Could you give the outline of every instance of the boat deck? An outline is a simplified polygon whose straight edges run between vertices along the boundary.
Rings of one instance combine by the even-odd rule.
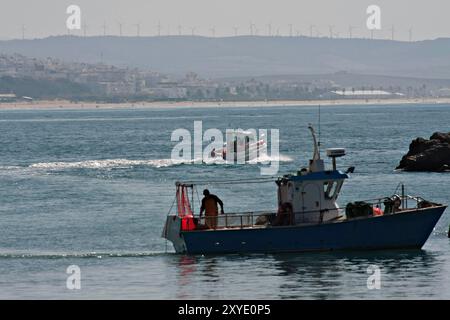
[[[385,203],[387,198],[382,198],[364,201],[362,201],[371,211],[359,216],[348,217],[345,209],[338,209],[339,216],[330,220],[309,222],[301,222],[303,218],[309,214],[317,214],[317,212],[324,212],[328,209],[323,209],[319,211],[301,212],[294,213],[294,221],[298,221],[295,223],[286,223],[286,220],[280,219],[280,213],[273,211],[263,211],[243,212],[229,213],[218,215],[216,219],[215,227],[211,228],[207,227],[206,219],[212,219],[210,218],[196,216],[187,223],[195,223],[195,228],[188,228],[182,232],[212,231],[227,230],[276,228],[280,227],[307,226],[345,222],[345,221],[372,218],[376,218],[385,215],[393,215],[415,211],[425,208],[442,206],[439,204],[431,203],[419,197],[406,195],[400,198],[403,204],[398,209],[389,208]],[[380,210],[377,215],[375,210]]]

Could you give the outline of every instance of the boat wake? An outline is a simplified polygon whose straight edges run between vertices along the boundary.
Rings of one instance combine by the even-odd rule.
[[[76,169],[100,169],[123,168],[129,168],[137,166],[149,166],[159,168],[172,166],[187,163],[182,161],[174,161],[170,159],[144,160],[113,159],[106,159],[104,160],[92,160],[73,162],[45,162],[33,164],[29,165],[29,168],[40,169],[53,170]]]
[[[266,154],[262,154],[256,159],[252,160],[247,163],[252,164],[258,164],[262,163],[275,161],[282,162],[292,162],[293,160],[292,158],[286,155],[272,156],[270,156]]]
[[[118,159],[94,160],[71,162],[42,162],[29,165],[28,168],[34,169],[53,170],[80,169],[111,169],[130,168],[138,166],[147,166],[157,168],[161,168],[187,164],[225,165],[229,164],[226,161],[220,158],[209,158],[211,159],[187,160],[157,159],[151,160],[140,160]],[[290,157],[281,155],[277,157],[273,156],[263,155],[256,159],[252,160],[245,163],[252,165],[262,164],[274,161],[285,162],[289,162],[293,160]]]

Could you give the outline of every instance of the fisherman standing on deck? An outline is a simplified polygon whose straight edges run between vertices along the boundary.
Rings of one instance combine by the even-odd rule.
[[[221,214],[224,214],[223,203],[220,198],[215,195],[210,193],[208,189],[205,189],[203,192],[204,197],[202,200],[202,204],[200,210],[200,218],[205,210],[205,222],[206,226],[210,229],[214,229],[217,227],[218,217],[218,208],[217,204],[219,204],[221,208]]]

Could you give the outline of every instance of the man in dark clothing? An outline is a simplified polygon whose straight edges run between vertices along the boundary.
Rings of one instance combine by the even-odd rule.
[[[202,204],[200,210],[200,218],[205,210],[205,223],[208,228],[213,229],[217,228],[218,214],[218,208],[217,204],[219,204],[221,208],[221,214],[224,214],[223,203],[220,198],[215,195],[210,193],[208,189],[205,189],[203,192],[204,197],[202,200]]]

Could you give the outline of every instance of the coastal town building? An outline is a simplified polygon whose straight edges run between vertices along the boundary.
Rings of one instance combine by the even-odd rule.
[[[0,101],[10,101],[18,98],[7,95],[25,96],[31,99],[61,99],[107,101],[115,102],[124,101],[185,100],[198,101],[207,100],[220,101],[285,100],[356,99],[380,99],[430,97],[448,97],[450,83],[430,80],[427,85],[425,81],[414,79],[396,79],[365,76],[365,83],[361,80],[362,75],[353,75],[342,71],[331,75],[299,76],[281,76],[216,79],[206,79],[193,72],[189,72],[183,76],[164,74],[153,70],[114,66],[101,63],[68,62],[48,57],[44,59],[32,58],[17,54],[0,54],[0,94],[4,95]]]

